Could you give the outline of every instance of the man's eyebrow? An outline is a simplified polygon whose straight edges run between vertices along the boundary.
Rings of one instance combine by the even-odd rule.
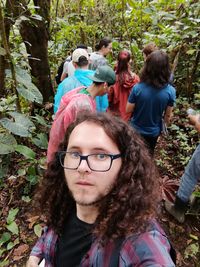
[[[69,149],[80,149],[80,147],[78,146],[69,146]]]
[[[106,153],[108,153],[108,150],[106,148],[98,147],[94,147],[90,149],[93,151],[100,151]],[[82,148],[78,146],[69,146],[68,150],[69,148],[69,150],[72,149],[76,149],[81,150]]]

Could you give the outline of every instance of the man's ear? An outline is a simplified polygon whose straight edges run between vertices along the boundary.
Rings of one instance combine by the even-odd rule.
[[[103,85],[105,89],[107,86],[107,82],[103,82],[105,83]]]

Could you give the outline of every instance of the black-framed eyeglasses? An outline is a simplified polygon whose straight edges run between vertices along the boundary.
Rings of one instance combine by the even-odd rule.
[[[123,155],[119,154],[111,154],[101,153],[97,153],[86,155],[82,155],[77,152],[70,152],[61,151],[59,154],[60,163],[63,168],[68,169],[74,170],[78,169],[79,165],[80,165],[82,160],[86,160],[87,163],[89,167],[92,171],[103,172],[109,171],[112,165],[113,160],[114,160],[121,157]]]

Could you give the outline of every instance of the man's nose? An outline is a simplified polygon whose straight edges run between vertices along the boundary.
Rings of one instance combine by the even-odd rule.
[[[91,172],[91,170],[88,164],[87,159],[81,159],[81,161],[78,168],[78,171],[83,172]]]

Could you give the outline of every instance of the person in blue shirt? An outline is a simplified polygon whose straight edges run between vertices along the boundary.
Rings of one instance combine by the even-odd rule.
[[[72,57],[72,61],[75,67],[75,70],[74,75],[69,77],[65,79],[59,84],[54,100],[54,113],[56,113],[59,107],[61,99],[65,94],[73,89],[83,86],[88,87],[92,84],[92,80],[88,76],[93,76],[94,72],[93,70],[89,70],[88,68],[89,62],[89,56],[86,50],[84,49],[78,48],[73,52]],[[96,103],[96,110],[100,112],[105,112],[107,108],[107,102],[103,99],[104,98],[100,96],[95,99]]]
[[[168,125],[172,116],[173,107],[175,102],[176,96],[175,88],[169,84],[170,74],[170,69],[168,55],[164,52],[160,50],[156,50],[149,55],[146,60],[143,68],[141,73],[140,82],[133,87],[129,97],[128,102],[126,108],[126,112],[132,112],[131,123],[132,127],[135,128],[137,132],[141,134],[147,144],[152,155],[153,155],[154,151],[158,138],[162,131],[162,121]]]

